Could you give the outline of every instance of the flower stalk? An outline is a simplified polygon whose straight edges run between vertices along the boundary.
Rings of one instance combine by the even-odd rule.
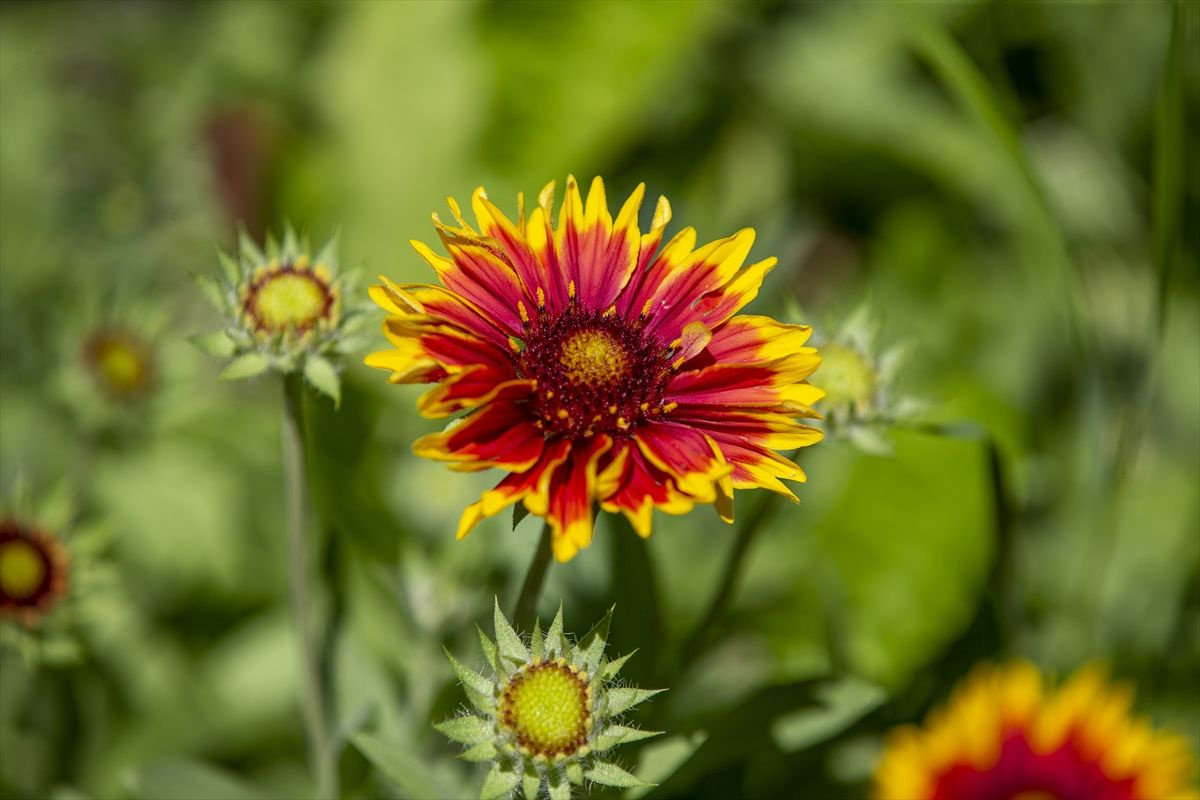
[[[324,692],[320,675],[318,655],[315,651],[311,620],[312,597],[311,593],[308,538],[306,533],[307,481],[302,401],[303,381],[299,373],[289,373],[282,377],[283,390],[282,443],[286,490],[290,585],[290,600],[296,639],[300,682],[300,701],[311,765],[318,798],[324,799],[337,797],[336,774]]]
[[[552,532],[550,524],[546,523],[543,527],[538,544],[523,581],[514,612],[514,622],[519,630],[530,630],[534,620],[538,598],[550,565],[552,550]]]

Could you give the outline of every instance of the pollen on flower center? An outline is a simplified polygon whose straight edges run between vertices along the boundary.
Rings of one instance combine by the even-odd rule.
[[[559,361],[565,369],[567,378],[574,383],[597,387],[609,385],[618,382],[628,368],[629,359],[622,344],[606,331],[598,330],[584,330],[575,334],[563,343]]]
[[[19,600],[24,600],[34,595],[45,579],[48,565],[39,550],[27,540],[17,538],[0,543],[0,592],[9,597]]]
[[[504,689],[499,704],[499,719],[504,726],[515,733],[519,747],[528,749],[531,755],[552,758],[571,755],[586,745],[588,730],[591,724],[591,693],[586,674],[560,661],[533,664],[513,677]]]
[[[281,333],[289,330],[304,331],[312,327],[320,320],[329,316],[334,298],[329,286],[316,272],[298,266],[286,265],[276,270],[270,271],[260,277],[248,288],[244,302],[244,310],[259,330],[269,333]]]
[[[532,320],[520,352],[515,355],[517,374],[537,380],[538,387],[533,404],[540,425],[547,435],[563,435],[573,439],[585,438],[601,432],[616,436],[625,435],[648,415],[660,413],[664,389],[671,373],[668,350],[663,344],[623,319],[613,315],[572,309],[555,317]]]

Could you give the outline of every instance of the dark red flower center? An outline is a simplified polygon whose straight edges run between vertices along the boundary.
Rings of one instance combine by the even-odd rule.
[[[1133,800],[1133,779],[1127,778],[1118,780],[1108,776],[1095,758],[1088,758],[1074,736],[1070,736],[1055,750],[1045,753],[1036,751],[1023,732],[1015,731],[1005,737],[995,764],[981,770],[967,764],[954,765],[938,779],[934,797],[940,800]]]
[[[599,313],[571,308],[556,317],[531,320],[520,352],[515,355],[516,369],[519,376],[536,379],[538,385],[533,407],[547,435],[557,434],[576,439],[603,433],[619,436],[627,432],[646,416],[660,412],[662,397],[671,372],[670,351],[659,341],[614,313]]]
[[[48,607],[64,592],[66,584],[66,561],[60,547],[47,535],[27,529],[13,519],[0,520],[0,613],[26,618]]]

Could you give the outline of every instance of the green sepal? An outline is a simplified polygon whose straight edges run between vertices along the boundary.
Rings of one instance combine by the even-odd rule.
[[[632,687],[624,687],[607,690],[607,706],[603,711],[603,716],[609,717],[617,715],[664,691],[663,689],[649,690]]]
[[[194,274],[191,276],[206,298],[215,309],[223,314],[227,311],[228,302],[225,290],[220,285],[215,279],[208,275]]]
[[[491,698],[494,689],[492,681],[479,673],[461,664],[447,649],[442,647],[463,687],[483,697]]]
[[[222,268],[223,273],[231,285],[237,286],[242,280],[242,270],[239,264],[221,249],[218,246],[217,251],[218,260]]]
[[[529,651],[501,611],[498,602],[498,598],[494,598],[494,626],[497,644],[501,657],[509,659],[519,663],[523,663],[529,661]]]
[[[540,621],[536,620],[531,634],[530,650],[532,660],[539,660],[544,659],[544,637],[540,627]]]
[[[226,331],[222,330],[188,337],[188,341],[207,355],[219,358],[231,358],[237,350],[237,344]]]
[[[602,731],[596,738],[591,748],[595,751],[600,752],[610,749],[615,746],[651,738],[662,734],[662,731],[648,731],[636,728],[618,725],[613,725]]]
[[[243,228],[239,230],[239,245],[241,257],[253,265],[266,265],[267,259],[263,253],[246,230]]]
[[[564,773],[569,783],[578,786],[582,786],[584,780],[584,776],[581,764],[578,760],[574,760],[567,763],[564,769]]]
[[[557,781],[551,780],[548,781],[549,796],[550,800],[570,800],[571,794],[571,784],[568,780],[564,780],[560,777]]]
[[[469,762],[478,763],[489,762],[493,760],[498,756],[498,751],[493,741],[487,741],[474,746],[461,753],[459,757]]]
[[[270,360],[260,352],[251,352],[242,355],[230,362],[220,374],[217,380],[224,381],[232,381],[246,379],[256,376],[268,370],[271,365]]]
[[[611,763],[597,761],[583,774],[586,779],[598,784],[619,788],[629,788],[649,785],[629,772]]]
[[[611,607],[605,615],[584,637],[575,648],[573,660],[577,663],[583,665],[589,674],[593,674],[598,670],[606,643],[614,607]]]
[[[340,380],[336,367],[327,359],[319,355],[311,354],[305,359],[304,370],[305,379],[315,388],[322,393],[333,399],[336,409],[340,404]]]
[[[339,269],[338,258],[338,252],[340,240],[340,230],[335,230],[315,258],[313,262],[314,266],[323,264],[336,271]],[[351,280],[355,277],[352,272],[341,273],[341,280]]]
[[[479,636],[481,648],[489,665],[494,671],[499,672],[497,645],[483,630],[479,625],[475,625]]]
[[[302,248],[294,229],[290,223],[285,226],[284,236],[281,248],[281,260],[288,262],[294,261],[305,248]]]
[[[550,658],[551,654],[560,655],[565,655],[570,651],[570,646],[563,632],[563,609],[561,601],[559,608],[546,636],[546,657]]]
[[[493,739],[495,735],[492,725],[489,720],[473,715],[463,715],[434,724],[433,727],[445,736],[455,742],[468,745],[476,745]]]
[[[526,766],[522,782],[522,790],[526,800],[538,800],[540,793],[540,789],[542,778],[539,772],[531,764]]]
[[[624,665],[637,651],[636,649],[629,653],[616,659],[602,663],[599,672],[599,676],[602,681],[606,681],[611,680],[617,676]]]
[[[498,800],[507,796],[521,781],[521,775],[512,769],[504,769],[497,763],[487,775],[481,788],[480,795],[480,800]]]

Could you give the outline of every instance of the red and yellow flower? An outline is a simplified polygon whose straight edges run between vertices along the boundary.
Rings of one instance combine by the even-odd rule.
[[[68,559],[66,550],[56,538],[45,532],[31,527],[11,517],[2,517],[0,521],[0,618],[11,618],[28,627],[36,627],[44,616],[66,595],[68,583]]]
[[[981,666],[958,688],[947,707],[932,713],[921,728],[904,727],[891,734],[875,776],[875,797],[884,800],[1178,800],[1200,797],[1188,782],[1194,770],[1193,754],[1183,738],[1152,729],[1148,723],[1131,715],[1133,692],[1129,686],[1107,684],[1099,667],[1084,668],[1057,690],[1047,689],[1041,674],[1031,664],[1020,662],[1004,667]]]
[[[774,257],[745,266],[755,235],[749,228],[697,248],[695,230],[686,228],[660,247],[671,209],[661,197],[648,231],[642,234],[637,221],[645,186],[638,186],[613,219],[598,177],[584,201],[574,178],[568,178],[565,201],[553,225],[554,183],[547,186],[527,215],[521,197],[516,221],[508,219],[479,188],[471,198],[478,231],[450,200],[456,225],[433,218],[448,258],[415,240],[412,245],[437,273],[438,284],[398,285],[385,278],[370,296],[390,314],[384,330],[393,348],[367,356],[366,364],[391,371],[392,383],[436,383],[419,401],[420,412],[433,419],[465,414],[443,431],[417,440],[414,451],[467,472],[496,467],[510,473],[464,512],[457,531],[461,539],[481,520],[518,501],[551,524],[555,557],[564,562],[591,541],[594,504],[626,515],[639,535],[649,536],[653,509],[682,515],[698,504],[714,504],[723,519],[732,521],[732,490],[761,486],[796,499],[782,480],[804,481],[804,471],[776,451],[815,444],[821,432],[795,419],[817,417],[811,406],[823,393],[805,380],[821,363],[814,348],[804,346],[811,328],[736,313],[755,297]]]

